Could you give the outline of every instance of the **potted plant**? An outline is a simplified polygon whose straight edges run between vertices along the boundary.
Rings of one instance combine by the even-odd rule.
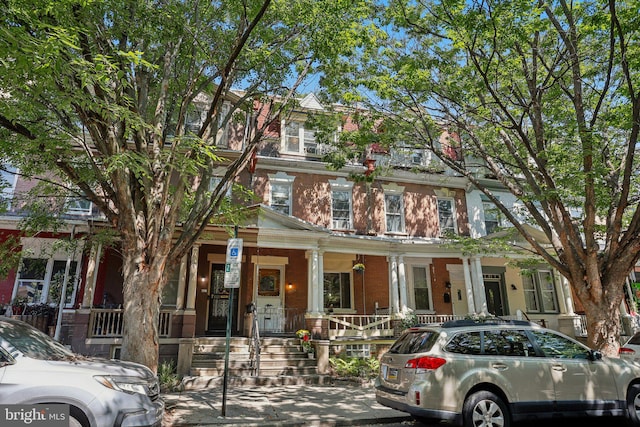
[[[353,270],[357,272],[364,272],[365,270],[365,265],[361,263],[358,263],[353,266]]]

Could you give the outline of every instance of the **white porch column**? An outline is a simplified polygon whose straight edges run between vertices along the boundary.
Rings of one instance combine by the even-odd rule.
[[[574,305],[571,291],[568,280],[563,276],[559,275],[560,278],[561,288],[565,302],[566,314],[571,316],[575,315],[575,309]]]
[[[475,270],[476,278],[477,278],[475,291],[476,295],[476,307],[480,313],[487,314],[487,304],[483,278],[481,261],[480,257],[476,257],[472,259],[472,269]]]
[[[90,308],[93,306],[93,302],[98,273],[99,261],[101,257],[102,247],[102,243],[92,245],[89,256],[86,277],[86,282],[82,302],[82,308]]]
[[[198,272],[199,245],[193,245],[191,253],[191,258],[189,268],[189,280],[187,296],[186,310],[195,310],[195,304],[197,288]]]
[[[389,270],[390,278],[389,282],[390,284],[390,291],[389,295],[390,299],[390,303],[389,306],[391,314],[395,314],[399,312],[399,300],[398,283],[397,260],[396,256],[389,256],[390,263],[389,264],[390,272]]]
[[[314,312],[318,314],[324,314],[324,256],[322,251],[317,251],[317,269],[318,273],[316,283],[316,304]]]
[[[399,294],[400,308],[401,312],[405,313],[408,309],[408,300],[407,289],[406,276],[405,265],[403,256],[398,256],[398,269],[399,287],[400,285]]]
[[[318,257],[319,255],[317,250],[307,251],[308,273],[308,294],[307,311],[308,313],[317,314],[317,309],[318,305],[317,301],[318,295],[318,274],[319,270],[318,261]]]
[[[180,310],[184,308],[184,304],[185,298],[184,294],[186,286],[187,258],[186,254],[181,260],[179,274],[177,295],[176,304],[176,309]]]
[[[463,264],[463,269],[465,285],[465,289],[468,308],[468,313],[472,314],[476,313],[474,298],[473,283],[471,278],[471,274],[469,266],[469,258],[465,257],[462,258]]]

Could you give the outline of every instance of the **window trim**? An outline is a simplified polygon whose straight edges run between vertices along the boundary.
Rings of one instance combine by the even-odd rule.
[[[393,185],[384,185],[383,184],[385,217],[385,230],[387,234],[406,234],[405,212],[404,193],[404,187]],[[389,230],[389,210],[388,197],[399,197],[399,213],[393,213],[393,215],[399,217],[400,221],[398,230]]]
[[[438,196],[437,199],[438,226],[438,233],[440,237],[445,236],[446,232],[450,228],[444,229],[443,228],[441,217],[440,202],[447,201],[451,203],[451,214],[453,226],[452,232],[457,235],[458,234],[458,230],[456,212],[456,201],[454,197],[448,197]]]
[[[410,285],[409,303],[417,313],[426,314],[431,314],[435,313],[433,297],[433,291],[430,272],[431,272],[431,264],[408,264],[408,277]],[[415,284],[415,268],[422,268],[425,270],[426,286],[428,292],[429,308],[427,309],[418,309],[416,305],[415,294],[416,289]]]
[[[330,228],[336,230],[352,230],[354,225],[353,210],[353,182],[348,181],[343,178],[337,178],[339,179],[329,181],[331,189],[331,217]],[[343,192],[348,193],[348,223],[346,227],[336,227],[334,215],[334,199],[335,201],[334,192]]]
[[[539,269],[527,270],[531,273],[526,275],[530,278],[533,285],[533,291],[525,287],[524,271],[522,281],[525,298],[525,307],[528,313],[543,314],[556,314],[560,313],[560,308],[558,296],[558,290],[556,284],[556,279],[553,270],[543,268]],[[544,306],[544,301],[543,296],[545,292],[549,293],[551,291],[546,291],[542,289],[541,282],[539,275],[541,272],[548,273],[552,280],[552,296],[556,309],[554,310],[547,310]],[[527,297],[526,299],[527,292],[533,292],[538,307],[537,310],[529,308]]]
[[[334,307],[333,310],[334,313],[346,313],[355,311],[354,304],[354,277],[352,271],[328,270],[323,270],[323,298],[322,305],[324,310],[328,310],[330,308],[325,305],[325,292],[326,288],[324,286],[325,278],[327,274],[336,274],[340,277],[344,276],[349,277],[349,299],[350,299],[348,307]],[[342,291],[342,286],[340,290]]]
[[[288,210],[287,215],[293,215],[293,183],[295,179],[295,176],[290,176],[283,172],[278,172],[275,174],[268,174],[269,182],[270,186],[269,205],[273,208],[273,185],[288,186],[288,194],[287,198],[288,204]],[[279,212],[284,213],[276,209],[273,209]]]

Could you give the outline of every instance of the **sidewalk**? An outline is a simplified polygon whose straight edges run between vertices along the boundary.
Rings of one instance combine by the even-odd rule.
[[[226,417],[221,417],[222,403],[222,386],[198,390],[191,390],[164,395],[166,410],[163,426],[206,426],[223,425],[262,426],[320,426],[325,427],[400,422],[411,419],[408,414],[390,409],[376,403],[374,388],[348,384],[334,385],[302,385],[246,387],[239,388],[230,386],[227,391]]]

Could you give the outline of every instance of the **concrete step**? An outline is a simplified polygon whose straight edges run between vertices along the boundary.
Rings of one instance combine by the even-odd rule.
[[[260,375],[269,376],[301,376],[318,374],[317,366],[297,367],[286,366],[276,367],[263,367],[261,363],[260,368]],[[224,366],[221,367],[192,367],[190,371],[192,376],[224,376]],[[255,370],[249,365],[242,367],[229,368],[229,375],[236,376],[251,376],[255,374]]]
[[[259,376],[236,376],[230,375],[227,380],[228,385],[232,386],[273,386],[296,385],[326,385],[330,384],[334,381],[330,376],[314,374],[306,375],[287,375],[269,376],[262,374]],[[213,387],[222,387],[224,379],[222,376],[192,376],[183,378],[182,385],[185,390],[192,390]]]
[[[264,368],[271,367],[305,367],[316,366],[317,363],[315,359],[309,359],[306,355],[305,357],[278,359],[268,359],[260,358],[260,366]],[[192,362],[192,367],[203,368],[218,368],[225,365],[225,359],[196,359],[194,358]],[[229,367],[234,368],[242,368],[252,366],[252,362],[251,359],[229,359]]]

